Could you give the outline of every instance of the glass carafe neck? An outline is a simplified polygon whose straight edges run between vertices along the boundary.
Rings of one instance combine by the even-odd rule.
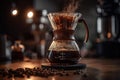
[[[54,31],[54,36],[53,40],[75,40],[74,35],[74,30],[65,29],[62,29],[58,30],[54,30],[53,33]]]

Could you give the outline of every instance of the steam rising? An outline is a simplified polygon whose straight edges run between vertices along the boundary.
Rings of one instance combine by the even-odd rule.
[[[77,10],[79,2],[79,0],[66,0],[64,10],[63,8],[63,12],[75,12]]]

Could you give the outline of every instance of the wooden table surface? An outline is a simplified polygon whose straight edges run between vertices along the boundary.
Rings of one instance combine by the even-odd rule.
[[[16,78],[11,78],[7,79],[9,78],[0,77],[0,80],[120,80],[120,59],[99,59],[83,58],[85,59],[81,59],[80,62],[81,63],[83,63],[87,65],[86,71],[87,77],[81,77],[81,75],[75,75],[71,74],[68,76],[51,76],[47,78],[43,77],[38,77],[32,76],[29,78],[22,78],[14,77]],[[40,67],[41,65],[42,64],[46,62],[46,60],[44,59],[40,60],[27,60],[19,62],[13,62],[15,63],[11,62],[13,63],[9,62],[4,64],[2,63],[0,64],[0,68],[5,68],[10,69],[10,68],[14,69],[21,68],[27,68],[25,67],[29,68]]]

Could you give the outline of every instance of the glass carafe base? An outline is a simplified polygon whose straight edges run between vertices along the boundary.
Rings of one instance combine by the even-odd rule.
[[[51,64],[77,64],[80,57],[80,53],[77,51],[49,51],[48,60],[49,60]]]

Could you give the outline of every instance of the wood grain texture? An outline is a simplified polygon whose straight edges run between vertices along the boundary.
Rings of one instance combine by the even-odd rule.
[[[85,59],[87,58],[83,59],[79,62],[81,63],[85,63],[87,66],[86,72],[87,76],[88,77],[84,77],[80,75],[73,75],[70,71],[68,76],[51,76],[47,78],[39,77],[32,76],[29,78],[23,77],[25,78],[17,78],[17,77],[13,79],[12,78],[10,79],[5,78],[0,76],[0,80],[120,80],[120,60],[118,59]],[[21,68],[27,68],[25,67],[30,68],[39,67],[46,62],[48,61],[44,60],[28,60],[26,61],[16,62],[12,63],[0,64],[0,68],[5,68],[10,69],[10,68],[14,69]]]

